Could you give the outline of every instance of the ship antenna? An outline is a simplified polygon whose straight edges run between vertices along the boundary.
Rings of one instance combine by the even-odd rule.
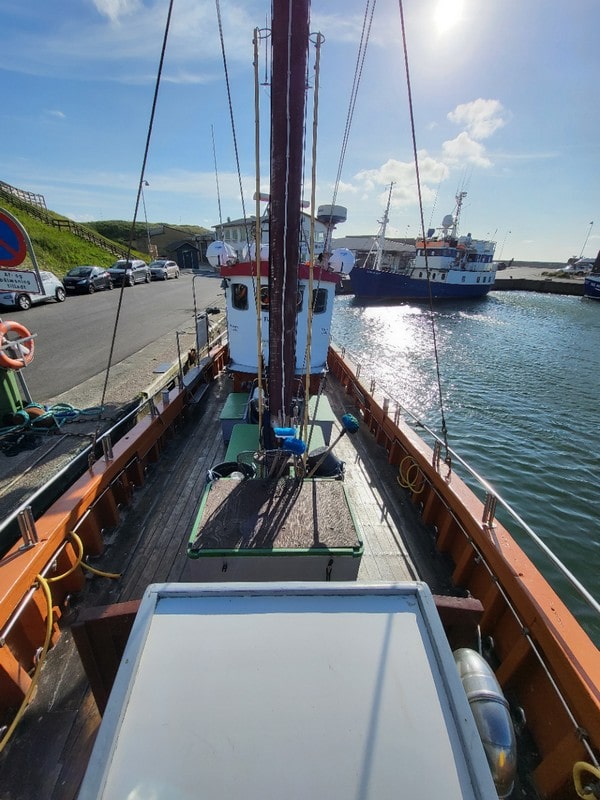
[[[407,86],[408,102],[415,169],[421,231],[422,238],[424,245],[426,240],[425,233],[423,203],[420,175],[413,106],[405,24],[402,0],[399,0],[399,8],[401,24],[403,48]],[[438,348],[431,287],[429,280],[429,269],[427,263],[427,248],[425,247],[425,257],[429,296],[429,314],[432,330],[438,393],[441,418],[441,427],[445,450],[445,462],[451,469],[451,460],[449,448],[442,390]]]

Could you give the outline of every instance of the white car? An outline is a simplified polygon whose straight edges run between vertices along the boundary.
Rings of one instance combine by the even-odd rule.
[[[152,279],[157,280],[166,280],[170,278],[179,278],[180,274],[180,270],[179,267],[175,261],[164,259],[158,259],[153,261],[149,265],[149,267]]]
[[[4,291],[0,290],[0,305],[15,307],[24,310],[29,309],[32,305],[54,300],[58,302],[63,302],[66,296],[66,292],[63,284],[60,279],[50,272],[46,271],[40,271],[40,276],[42,281],[43,293],[37,293],[29,291]]]

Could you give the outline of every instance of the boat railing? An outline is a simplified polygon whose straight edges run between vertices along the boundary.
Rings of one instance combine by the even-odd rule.
[[[435,448],[447,449],[453,461],[458,462],[483,494],[484,509],[482,522],[490,528],[493,524],[496,506],[500,505],[527,536],[550,561],[563,577],[573,588],[582,601],[591,608],[600,620],[600,604],[586,588],[505,499],[474,469],[454,450],[448,446],[440,436],[410,409],[395,399],[389,391],[379,385],[372,379],[370,385],[370,393],[374,396],[376,389],[383,399],[382,407],[385,413],[390,414],[390,403],[395,406],[392,415],[397,424],[402,413],[411,420],[414,426],[426,432],[431,439]],[[357,378],[361,375],[361,363],[350,354]],[[349,355],[346,348],[338,348],[343,359]]]
[[[32,493],[0,522],[0,542],[8,537],[8,532],[18,524],[22,537],[27,535],[23,521],[27,518],[28,510],[39,505],[48,505],[52,500],[48,499],[44,502],[43,498],[51,498],[62,491],[66,485],[72,481],[78,464],[82,465],[82,470],[104,452],[105,459],[113,445],[137,420],[146,415],[154,417],[157,413],[155,399],[173,378],[169,373],[164,373],[154,386],[143,392],[139,401],[112,426],[99,434],[93,443],[89,444],[48,479],[45,483]],[[211,349],[221,347],[227,342],[227,331],[221,319],[210,330],[210,340],[198,353],[198,364],[203,356],[207,356]],[[178,358],[172,366],[176,373],[183,369],[183,361],[177,341]]]

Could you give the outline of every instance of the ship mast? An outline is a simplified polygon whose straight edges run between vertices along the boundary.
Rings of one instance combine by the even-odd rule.
[[[383,219],[379,221],[380,227],[377,243],[377,250],[374,268],[376,270],[380,270],[385,244],[385,237],[387,225],[389,221],[389,212],[394,182],[391,182],[390,186],[386,208],[384,214]]]
[[[271,177],[269,235],[269,288],[270,292],[268,393],[271,422],[275,425],[287,425],[292,401],[295,375],[296,323],[302,170],[302,158],[304,142],[304,116],[307,56],[309,36],[309,0],[273,0],[272,7],[271,146],[270,173]]]
[[[455,198],[456,202],[456,208],[455,212],[453,216],[453,223],[451,233],[451,238],[456,238],[457,236],[459,221],[462,205],[464,199],[467,195],[467,191],[458,192]]]

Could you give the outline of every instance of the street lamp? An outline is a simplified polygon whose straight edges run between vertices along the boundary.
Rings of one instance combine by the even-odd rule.
[[[151,246],[149,229],[147,215],[145,200],[144,191],[144,186],[148,186],[150,185],[147,180],[143,180],[141,186],[141,192],[145,223],[146,229],[147,240],[148,248],[148,254],[151,255]]]

